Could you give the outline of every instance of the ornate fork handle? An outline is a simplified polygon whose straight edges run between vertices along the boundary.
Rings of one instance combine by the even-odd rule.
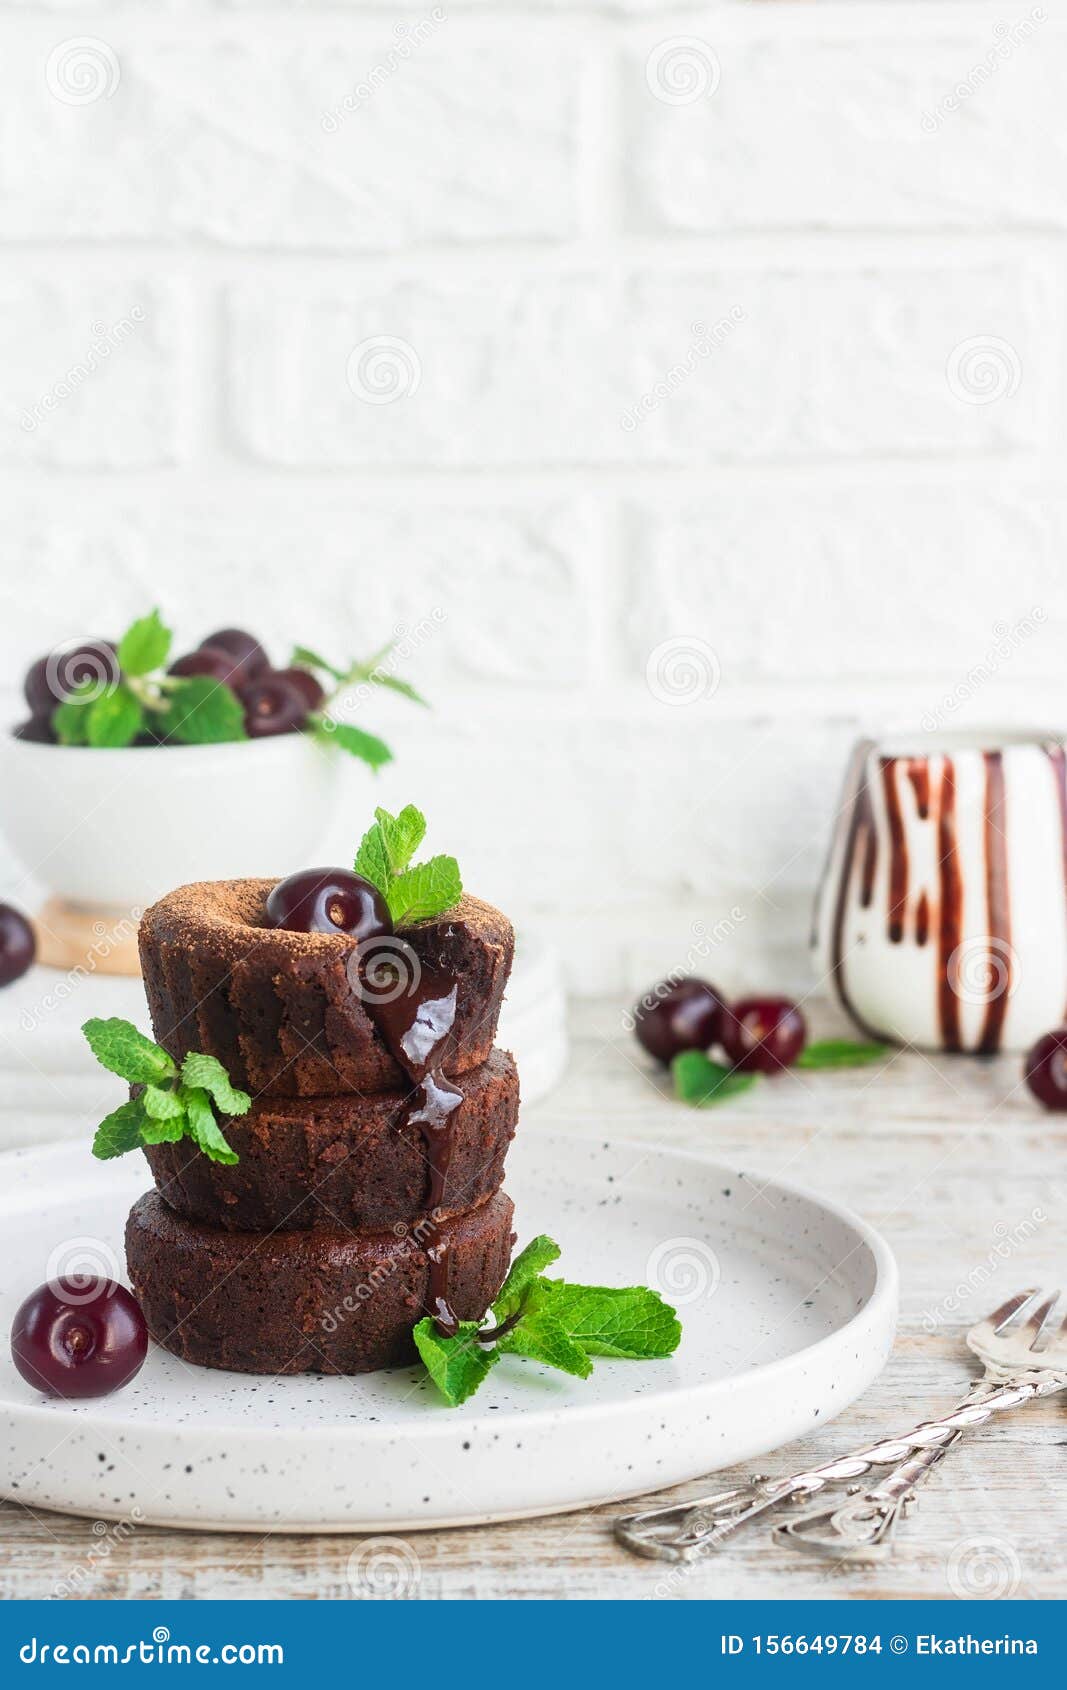
[[[732,1535],[787,1500],[803,1500],[828,1484],[860,1478],[874,1467],[903,1464],[916,1452],[928,1452],[931,1459],[921,1462],[915,1476],[929,1468],[963,1432],[998,1413],[1067,1387],[1067,1374],[1036,1372],[1010,1376],[999,1382],[982,1381],[949,1414],[937,1420],[922,1422],[904,1435],[874,1444],[821,1466],[775,1481],[756,1475],[741,1486],[691,1501],[618,1518],[613,1526],[617,1540],[637,1554],[683,1562],[722,1545]]]

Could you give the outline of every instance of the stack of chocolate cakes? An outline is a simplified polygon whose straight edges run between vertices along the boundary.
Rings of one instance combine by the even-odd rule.
[[[512,1058],[492,1045],[515,946],[511,926],[498,910],[468,895],[446,914],[402,930],[375,957],[349,937],[291,931],[263,925],[270,880],[192,884],[170,894],[147,911],[139,928],[142,969],[155,1038],[178,1063],[191,1051],[214,1055],[253,1100],[249,1113],[219,1123],[238,1160],[230,1166],[207,1158],[187,1139],[145,1149],[156,1185],[131,1210],[125,1239],[130,1278],[155,1341],[190,1362],[257,1373],[357,1373],[413,1359],[412,1327],[429,1314],[447,1334],[459,1320],[481,1318],[505,1277],[513,1242],[511,1201],[499,1187],[518,1112],[518,1079]]]

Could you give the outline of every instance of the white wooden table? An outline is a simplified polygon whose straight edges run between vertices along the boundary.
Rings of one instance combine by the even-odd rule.
[[[883,1231],[899,1258],[903,1312],[897,1348],[888,1368],[864,1399],[826,1429],[763,1460],[763,1469],[783,1473],[894,1431],[961,1395],[974,1374],[961,1338],[967,1325],[1018,1287],[1067,1280],[1062,1173],[1067,1157],[1067,1120],[1042,1113],[1021,1084],[1018,1058],[937,1060],[899,1053],[885,1070],[790,1075],[705,1113],[669,1101],[622,1029],[619,1005],[586,1003],[573,1012],[574,1052],[566,1081],[550,1099],[524,1112],[521,1131],[624,1136],[711,1152],[813,1186],[856,1207]],[[1055,1398],[997,1422],[957,1450],[924,1489],[917,1513],[902,1529],[898,1558],[877,1571],[833,1567],[772,1547],[764,1534],[755,1534],[670,1582],[677,1598],[938,1597],[1003,1594],[1026,1598],[1062,1596],[1067,1555],[1067,1409]],[[93,1530],[92,1522],[0,1504],[0,1597],[47,1595],[73,1577],[82,1595],[143,1598],[344,1598],[370,1595],[365,1580],[347,1574],[360,1538],[195,1534],[141,1526],[125,1540]],[[403,1589],[419,1598],[655,1597],[666,1570],[617,1550],[608,1531],[613,1507],[512,1525],[411,1534]],[[815,1032],[844,1031],[828,1012],[816,1020]]]

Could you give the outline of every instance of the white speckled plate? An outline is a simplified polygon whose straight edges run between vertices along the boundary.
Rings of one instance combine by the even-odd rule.
[[[543,1230],[560,1240],[566,1277],[583,1282],[656,1284],[679,1309],[685,1337],[673,1359],[650,1363],[597,1361],[593,1378],[583,1382],[507,1357],[468,1405],[450,1411],[414,1367],[350,1380],[306,1375],[273,1380],[191,1367],[156,1349],[127,1390],[82,1404],[43,1399],[14,1371],[5,1339],[0,1365],[0,1493],[38,1507],[198,1528],[297,1531],[407,1530],[548,1513],[641,1494],[772,1450],[841,1412],[878,1376],[896,1330],[897,1272],[886,1242],[853,1214],[808,1192],[665,1148],[549,1137],[527,1129],[511,1153],[507,1186],[515,1199],[520,1242]],[[18,1302],[50,1273],[77,1259],[119,1264],[126,1209],[149,1182],[139,1158],[101,1165],[69,1144],[0,1156],[0,1237],[4,1238],[0,1318],[5,1335]]]

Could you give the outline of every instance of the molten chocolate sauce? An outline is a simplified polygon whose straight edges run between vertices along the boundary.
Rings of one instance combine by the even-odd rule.
[[[409,947],[397,940],[393,948],[401,991],[388,1001],[368,990],[365,1003],[392,1056],[414,1087],[406,1102],[401,1125],[414,1124],[422,1131],[430,1173],[428,1208],[431,1214],[442,1205],[454,1145],[453,1118],[464,1094],[444,1076],[442,1066],[457,1014],[458,982],[449,969],[421,962]],[[443,1336],[455,1336],[459,1323],[448,1302],[449,1250],[443,1239],[426,1249],[430,1267],[428,1310]]]

